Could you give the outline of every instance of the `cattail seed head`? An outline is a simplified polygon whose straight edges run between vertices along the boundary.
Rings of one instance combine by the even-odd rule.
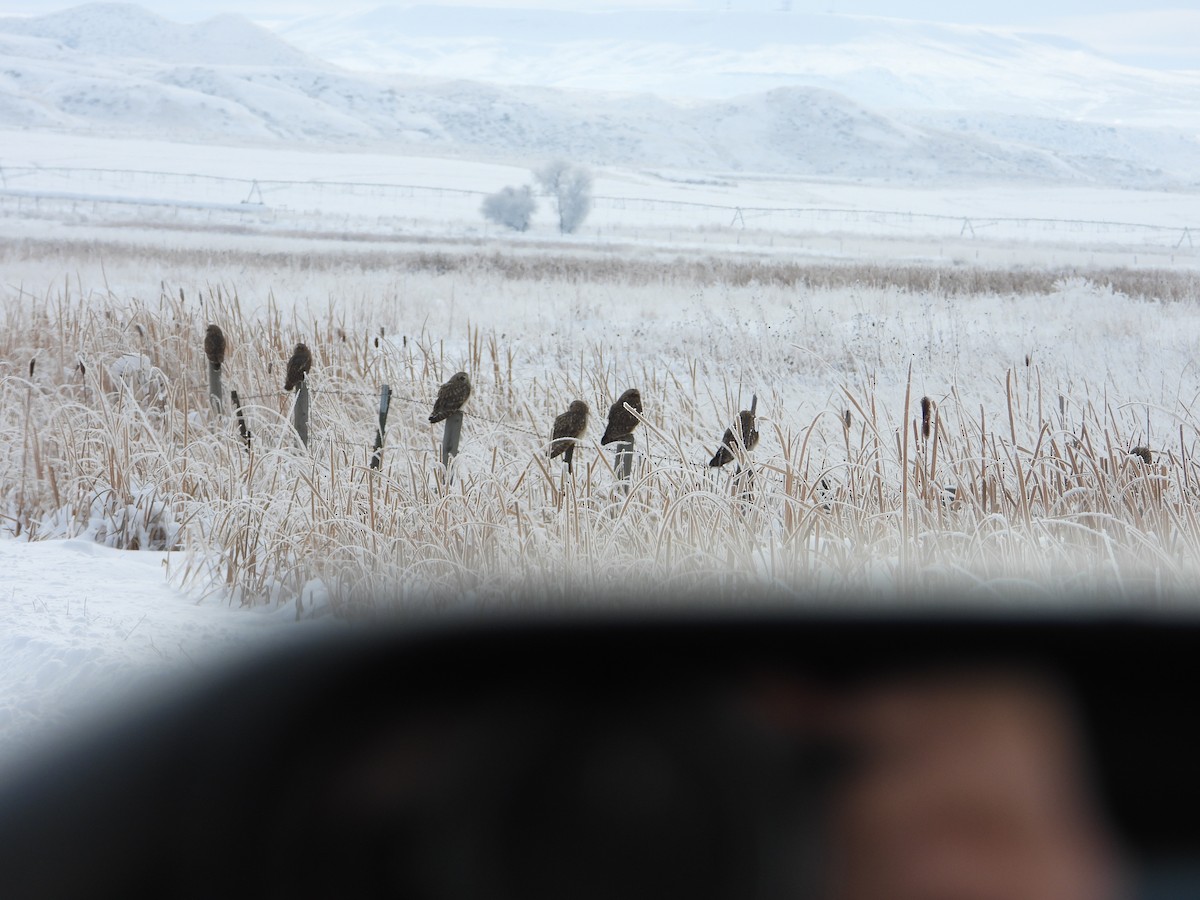
[[[29,378],[33,378],[35,370],[36,360],[35,358],[31,358],[29,365]]]
[[[845,429],[848,430],[850,429],[852,421],[852,417],[851,412],[848,408],[844,412],[843,420]]]
[[[923,396],[920,401],[922,418],[921,423],[921,436],[926,439],[930,437],[932,415],[934,403],[928,396]]]

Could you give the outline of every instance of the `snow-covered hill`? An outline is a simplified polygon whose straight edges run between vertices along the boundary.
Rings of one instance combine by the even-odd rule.
[[[220,15],[194,25],[178,24],[154,14],[132,3],[91,3],[41,17],[0,19],[0,33],[44,39],[54,51],[74,51],[115,61],[127,58],[178,64],[292,66],[320,66],[317,59],[302,52],[265,29],[238,15]]]
[[[7,126],[215,143],[285,141],[292,145],[380,149],[530,162],[561,154],[593,164],[719,171],[743,171],[900,182],[1029,180],[1145,187],[1195,186],[1200,168],[1200,142],[1194,129],[1133,127],[993,111],[984,106],[952,113],[932,103],[902,112],[866,106],[837,91],[801,84],[726,98],[669,101],[653,94],[577,91],[346,70],[293,49],[271,33],[237,16],[223,16],[194,25],[175,24],[130,5],[99,4],[40,18],[0,19],[0,120]],[[1187,74],[1158,73],[1164,84],[1156,108],[1167,113]],[[962,51],[965,67],[987,64],[982,47]],[[893,77],[898,90],[911,91],[922,79]],[[518,19],[509,30],[533,26]]]
[[[356,71],[420,71],[428,76],[573,89],[654,92],[665,96],[730,97],[782,87],[819,87],[838,92],[869,108],[960,110],[1158,124],[1200,123],[1195,97],[1200,89],[1200,52],[1193,55],[1192,73],[1133,67],[1061,35],[875,17],[744,9],[615,10],[604,12],[473,7],[381,5],[375,9],[313,16],[280,27],[280,36],[315,55]],[[1200,34],[1200,12],[1177,13],[1177,23]]]

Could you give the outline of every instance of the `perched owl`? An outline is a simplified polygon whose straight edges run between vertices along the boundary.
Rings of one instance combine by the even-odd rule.
[[[553,422],[552,439],[549,452],[550,458],[555,458],[574,445],[572,441],[563,439],[578,439],[586,428],[589,411],[588,405],[584,401],[575,400],[570,405],[567,411],[557,416]]]
[[[625,403],[640,414],[643,410],[640,393],[637,389],[628,389],[622,393],[616,402],[610,407],[606,429],[600,443],[605,444],[629,440],[635,427],[638,423],[638,419],[631,413],[625,409]]]
[[[204,340],[204,352],[211,366],[219,369],[224,360],[226,352],[226,339],[220,327],[211,323],[207,328]]]
[[[312,355],[305,343],[298,343],[295,348],[287,366],[284,390],[289,391],[298,388],[304,378],[311,368],[312,364]]]
[[[746,451],[752,450],[758,443],[759,435],[756,426],[754,414],[748,410],[741,410],[738,415],[738,429],[740,433],[740,442]],[[726,429],[722,438],[721,445],[709,463],[709,467],[720,467],[735,459],[733,449],[739,441],[739,434],[735,434],[735,429],[731,427]]]
[[[451,377],[449,381],[440,386],[432,414],[429,417],[429,422],[434,423],[442,421],[452,414],[459,411],[471,394],[471,385],[468,374],[460,371]]]

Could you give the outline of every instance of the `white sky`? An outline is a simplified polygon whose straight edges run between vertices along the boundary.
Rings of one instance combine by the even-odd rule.
[[[1145,66],[1171,68],[1196,68],[1200,43],[1200,0],[992,0],[978,3],[961,0],[431,0],[389,3],[383,0],[142,0],[137,4],[176,22],[196,22],[220,13],[237,12],[268,27],[313,14],[369,10],[384,5],[482,6],[519,8],[598,9],[674,9],[753,11],[790,10],[797,12],[883,16],[951,23],[985,25],[1056,33],[1084,42],[1098,50]],[[36,15],[63,10],[79,4],[64,0],[0,0],[0,15]]]
[[[1196,8],[1196,0],[1171,0],[1149,4],[1135,0],[1009,0],[1002,2],[974,3],[958,0],[589,0],[449,0],[427,0],[423,2],[387,4],[381,0],[352,0],[343,3],[330,0],[142,0],[137,4],[172,19],[189,21],[224,12],[239,12],[251,18],[268,18],[372,8],[383,5],[419,5],[559,8],[563,9],[644,8],[729,9],[734,10],[777,10],[787,6],[798,12],[828,12],[924,19],[935,21],[1019,26],[1053,22],[1066,17],[1143,12],[1148,5],[1158,8]],[[78,4],[56,0],[2,0],[0,14],[40,14],[65,9]]]

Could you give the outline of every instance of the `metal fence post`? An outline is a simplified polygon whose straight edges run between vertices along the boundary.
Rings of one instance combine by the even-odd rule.
[[[372,455],[370,461],[370,469],[381,469],[383,443],[390,402],[390,387],[384,383],[381,391],[379,407],[379,418]]]
[[[306,378],[302,378],[297,388],[296,399],[293,411],[293,425],[305,447],[309,446],[309,392]]]
[[[448,415],[444,421],[444,428],[441,459],[443,466],[448,467],[451,459],[458,454],[463,416],[461,410]]]

